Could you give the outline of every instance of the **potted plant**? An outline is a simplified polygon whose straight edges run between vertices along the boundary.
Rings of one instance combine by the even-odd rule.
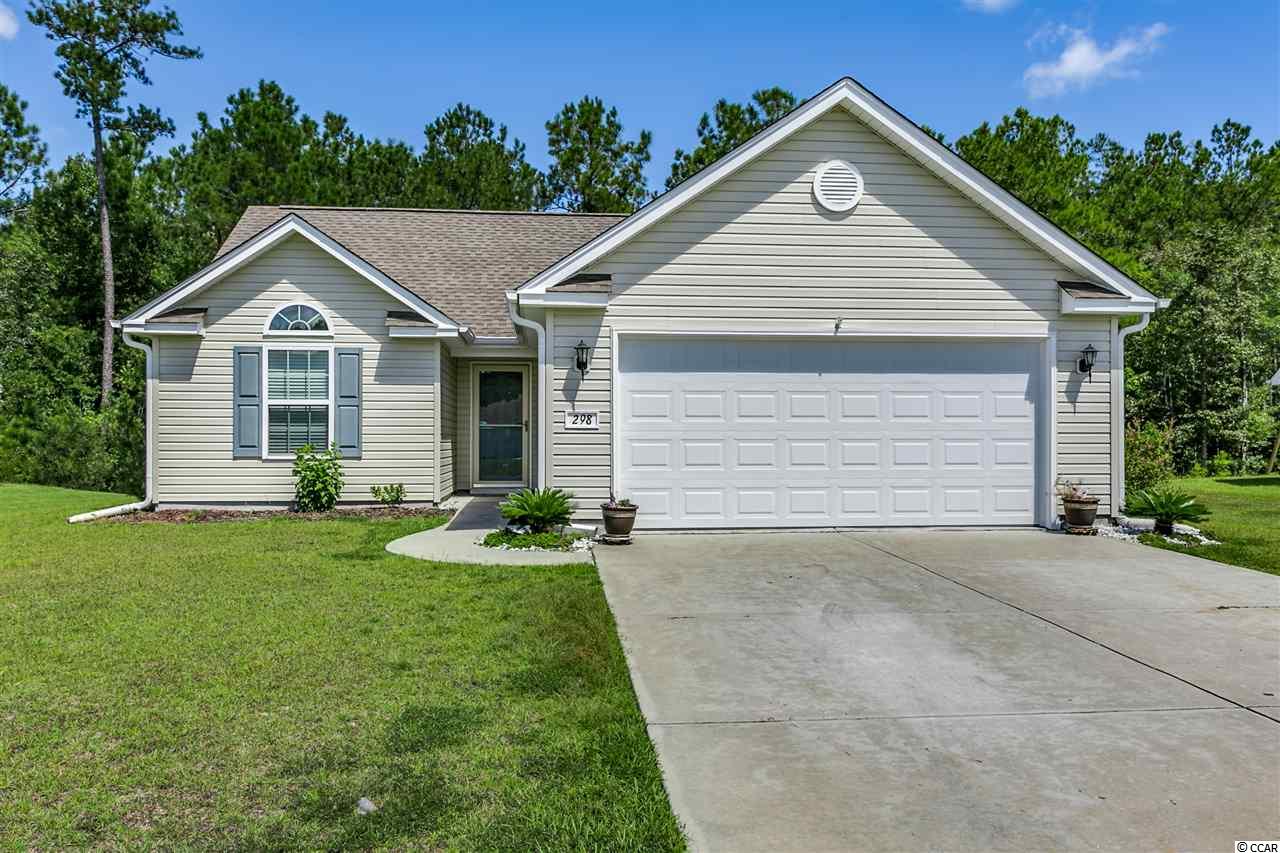
[[[1173,536],[1173,525],[1180,522],[1197,523],[1209,514],[1207,507],[1197,502],[1195,496],[1170,487],[1137,491],[1127,503],[1126,510],[1131,514],[1139,516],[1149,516],[1153,518],[1155,532],[1167,536]]]
[[[1072,533],[1092,533],[1100,498],[1088,494],[1086,489],[1078,481],[1062,479],[1058,482],[1057,491],[1062,501],[1067,532]]]
[[[601,504],[605,528],[605,541],[625,542],[629,540],[634,525],[638,507],[628,499],[617,500],[611,493],[609,501]]]

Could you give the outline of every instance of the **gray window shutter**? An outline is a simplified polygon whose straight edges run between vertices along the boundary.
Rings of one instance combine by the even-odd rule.
[[[234,347],[233,352],[233,457],[258,457],[262,456],[261,431],[261,409],[262,405],[261,370],[262,347]]]
[[[357,348],[335,349],[334,381],[335,437],[341,456],[348,458],[358,458],[361,454],[361,350]]]

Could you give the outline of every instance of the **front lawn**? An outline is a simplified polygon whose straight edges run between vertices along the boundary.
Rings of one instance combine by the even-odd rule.
[[[518,568],[434,564],[387,554],[383,544],[438,519],[253,520],[203,524],[65,524],[66,515],[120,502],[116,496],[25,486],[0,486],[0,848],[133,847],[668,850],[683,848],[593,566]],[[355,811],[361,796],[380,807],[365,817]]]
[[[1215,545],[1176,545],[1154,535],[1145,535],[1140,538],[1147,544],[1270,573],[1280,575],[1280,476],[1247,476],[1232,478],[1184,478],[1176,481],[1177,487],[1195,495],[1210,509],[1211,515],[1201,526],[1203,531],[1222,543]]]

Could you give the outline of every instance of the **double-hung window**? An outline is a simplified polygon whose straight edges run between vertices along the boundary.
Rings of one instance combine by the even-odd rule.
[[[294,342],[271,345],[265,347],[264,386],[266,390],[265,422],[267,441],[266,456],[289,456],[301,447],[308,444],[321,451],[330,445],[332,426],[332,348],[326,344]],[[330,337],[328,319],[313,306],[298,303],[286,306],[273,314],[264,329],[264,337]]]
[[[287,456],[308,443],[318,450],[327,448],[330,442],[332,399],[332,385],[330,375],[331,350],[327,349],[291,347],[268,347],[266,361],[267,454],[271,456]]]

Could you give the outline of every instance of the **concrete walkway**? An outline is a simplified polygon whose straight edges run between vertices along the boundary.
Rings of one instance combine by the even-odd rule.
[[[561,552],[505,550],[486,547],[476,544],[487,532],[504,527],[505,523],[497,507],[501,498],[473,497],[458,498],[459,509],[447,525],[406,536],[388,543],[385,549],[392,553],[433,561],[493,565],[567,565],[593,562],[591,552]]]
[[[597,561],[674,807],[697,851],[1133,849],[1229,850],[1236,840],[1280,837],[1280,578],[1129,543],[1028,531],[639,536],[629,548],[598,549]]]

